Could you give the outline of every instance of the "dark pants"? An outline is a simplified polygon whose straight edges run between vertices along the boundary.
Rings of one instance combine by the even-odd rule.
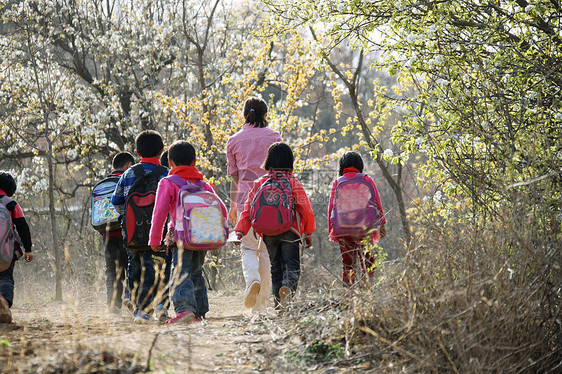
[[[203,267],[206,251],[194,251],[186,249],[179,249],[175,246],[173,247],[172,264],[173,264],[171,285],[172,291],[172,298],[176,313],[187,311],[192,311],[198,317],[203,317],[208,312],[209,308],[207,290],[203,273]]]
[[[128,287],[124,286],[126,278],[126,272],[128,261],[128,257],[127,252],[123,246],[123,240],[121,236],[107,236],[104,241],[105,249],[106,281],[107,305],[110,306],[114,306],[120,309],[122,304],[122,299],[124,288],[125,290],[124,298],[129,298],[128,291]]]
[[[171,304],[169,288],[170,287],[169,283],[170,279],[172,264],[172,248],[168,249],[164,246],[164,250],[157,252],[153,253],[153,258],[158,257],[162,258],[164,262],[161,265],[157,266],[157,272],[156,276],[157,286],[157,290],[155,296],[155,304],[164,305],[167,309]]]
[[[156,273],[151,249],[147,249],[134,253],[129,252],[128,261],[128,284],[131,294],[131,301],[135,307],[135,312],[140,309],[146,313],[150,312],[152,308],[152,302],[156,293],[157,284],[156,283]]]
[[[14,291],[14,284],[13,273],[14,265],[16,260],[13,260],[9,268],[2,272],[0,272],[0,294],[7,302],[9,307],[11,307],[13,303]]]
[[[280,301],[279,291],[282,286],[288,287],[292,292],[296,291],[300,274],[300,237],[291,231],[282,234],[274,236],[263,235],[263,239],[266,245],[269,255],[271,263],[272,288],[273,290],[275,305],[277,307]]]

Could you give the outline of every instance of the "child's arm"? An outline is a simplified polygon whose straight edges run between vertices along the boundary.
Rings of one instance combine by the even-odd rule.
[[[302,230],[306,238],[316,230],[315,222],[315,218],[310,201],[302,185],[295,177],[291,178],[292,183],[292,191],[295,205],[295,209],[302,219]]]
[[[127,173],[125,172],[120,178],[114,191],[111,198],[111,202],[115,209],[120,215],[124,214],[125,197],[124,188],[124,175]]]
[[[334,205],[335,193],[336,188],[338,184],[337,179],[333,182],[331,189],[329,202],[328,209],[328,231],[330,240],[335,241],[336,241],[336,238],[332,236],[332,228],[331,217]]]
[[[172,192],[173,194],[174,189],[170,184],[169,179],[162,179],[159,183],[156,193],[155,203],[152,218],[151,227],[149,237],[149,244],[153,250],[157,251],[161,248],[163,231],[167,216],[170,211],[175,208],[171,206],[173,199]]]
[[[373,241],[376,243],[380,237],[380,240],[386,236],[386,230],[385,228],[386,220],[382,206],[381,200],[376,186],[373,179],[369,176],[365,174],[365,180],[369,183],[374,187],[375,195],[375,204],[377,208],[380,212],[382,217],[381,219],[381,223],[377,231],[373,232]]]
[[[379,193],[374,181],[369,175],[365,175],[365,181],[366,181],[371,184],[374,188],[375,194],[375,204],[380,213],[382,217],[381,224],[385,224],[386,222],[386,218],[385,218]]]
[[[16,230],[20,238],[24,248],[24,258],[26,262],[32,261],[33,257],[32,252],[31,254],[32,246],[31,234],[30,231],[29,226],[25,218],[22,210],[18,203],[12,202],[14,206],[12,210],[11,207],[6,207],[11,210],[12,216],[12,220],[14,224]]]
[[[241,213],[238,219],[238,222],[234,230],[241,239],[240,233],[243,236],[247,234],[251,226],[250,217],[250,207],[251,203],[255,196],[256,192],[259,188],[263,182],[262,178],[254,181],[251,187],[249,192],[248,197],[244,205],[243,211]]]

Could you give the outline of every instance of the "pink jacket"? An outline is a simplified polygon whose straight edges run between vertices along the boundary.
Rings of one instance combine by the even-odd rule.
[[[338,181],[339,180],[335,179],[332,185],[329,203],[328,210],[328,214],[329,236],[330,241],[337,242],[337,238],[333,234],[333,229],[331,223],[330,216],[331,218],[334,203],[335,193],[336,188],[338,185]],[[365,174],[365,181],[372,185],[375,191],[375,203],[380,212],[382,216],[381,224],[386,224],[386,219],[384,216],[382,205],[378,191],[376,186],[372,178]],[[359,171],[355,168],[345,168],[343,176],[349,178],[353,178]],[[374,243],[378,242],[379,236],[378,231],[373,232],[373,241]]]
[[[162,241],[163,231],[166,220],[169,214],[170,218],[168,228],[169,229],[175,226],[177,197],[181,187],[167,177],[160,180],[157,191],[148,245],[161,245]],[[176,174],[189,182],[196,182],[203,179],[202,174],[192,166],[178,166],[170,171],[170,175]],[[211,184],[205,182],[203,189],[213,193],[217,193]],[[224,217],[227,216],[226,208],[223,203],[222,209]]]
[[[227,170],[227,174],[233,176],[238,176],[237,210],[242,211],[247,198],[248,192],[254,180],[268,173],[261,167],[266,157],[269,146],[273,143],[283,141],[279,133],[267,127],[257,128],[250,124],[245,124],[242,130],[238,132],[229,138],[226,146],[228,165]]]

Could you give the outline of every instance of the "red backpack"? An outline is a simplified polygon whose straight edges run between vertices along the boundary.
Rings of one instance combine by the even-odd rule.
[[[278,235],[291,230],[294,208],[294,204],[290,182],[284,173],[280,172],[275,172],[270,174],[264,183],[260,186],[253,199],[250,206],[250,217],[251,225],[255,232],[267,235]]]
[[[154,207],[156,192],[161,175],[166,171],[165,167],[158,165],[150,173],[146,174],[144,168],[140,163],[132,167],[136,179],[128,192],[127,199],[125,205],[125,211],[123,221],[123,232],[124,244],[129,251],[134,253],[140,250],[145,250],[151,248],[148,244],[152,215]]]

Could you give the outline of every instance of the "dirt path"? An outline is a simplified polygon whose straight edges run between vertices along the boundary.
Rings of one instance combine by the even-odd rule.
[[[13,307],[14,323],[10,325],[0,325],[0,373],[13,373],[111,372],[136,372],[148,367],[152,372],[163,373],[212,372],[266,372],[272,370],[271,364],[276,361],[271,349],[264,350],[262,345],[267,344],[271,347],[283,343],[283,334],[276,330],[274,313],[270,311],[259,316],[253,316],[241,305],[242,295],[227,295],[216,292],[209,292],[210,309],[206,322],[196,322],[189,325],[165,326],[160,324],[134,325],[131,318],[105,319],[105,305],[92,301],[56,303],[28,304]],[[276,366],[274,372],[285,371]],[[74,367],[81,370],[72,371]]]

